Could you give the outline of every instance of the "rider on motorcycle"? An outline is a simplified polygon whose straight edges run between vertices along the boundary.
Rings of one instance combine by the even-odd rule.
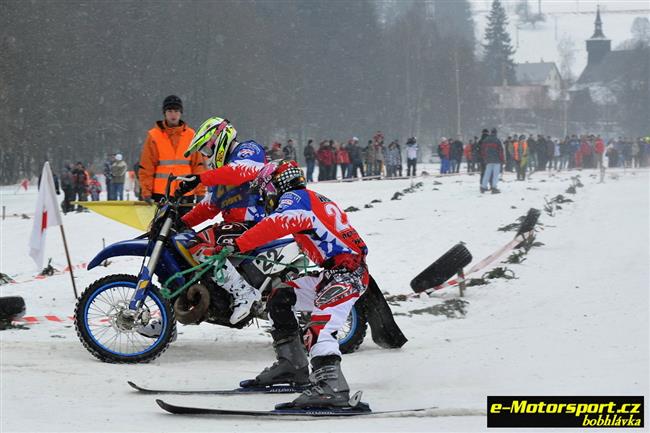
[[[267,216],[235,240],[234,251],[247,252],[276,239],[291,234],[303,252],[324,270],[287,281],[273,288],[267,303],[268,311],[273,323],[272,334],[277,361],[258,375],[251,385],[260,386],[283,383],[306,384],[311,380],[311,385],[292,403],[298,407],[331,406],[347,406],[349,399],[349,388],[340,368],[341,356],[336,335],[344,324],[354,304],[368,287],[369,276],[365,260],[368,251],[364,242],[348,221],[347,215],[331,200],[306,188],[305,176],[294,160],[276,160],[265,165],[251,186],[263,199]],[[293,310],[294,305],[299,310],[311,310],[311,321],[307,340],[313,372],[310,377],[307,357]]]
[[[176,193],[181,194],[203,184],[208,187],[208,192],[202,201],[181,218],[186,227],[193,227],[222,213],[223,221],[205,229],[197,234],[197,241],[189,250],[196,261],[200,262],[217,251],[217,244],[233,243],[232,235],[223,235],[223,226],[241,223],[249,227],[264,218],[264,209],[259,203],[259,195],[250,191],[250,182],[254,180],[265,162],[265,152],[263,146],[252,140],[237,142],[237,132],[229,120],[218,117],[212,117],[203,122],[183,156],[187,157],[197,151],[206,157],[207,171],[181,183]],[[248,316],[253,303],[260,300],[261,294],[245,280],[230,262],[226,260],[225,269],[227,278],[223,286],[234,297],[233,312],[229,320],[233,325]]]

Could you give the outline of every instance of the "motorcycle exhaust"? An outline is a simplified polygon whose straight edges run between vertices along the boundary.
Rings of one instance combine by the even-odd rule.
[[[175,314],[177,321],[183,324],[198,324],[206,317],[210,302],[210,295],[208,289],[201,284],[198,283],[193,285],[182,295],[175,301],[174,306]]]

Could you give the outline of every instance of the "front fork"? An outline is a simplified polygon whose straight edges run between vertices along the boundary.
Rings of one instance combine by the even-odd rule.
[[[129,309],[135,311],[139,309],[147,294],[147,290],[151,282],[152,275],[153,275],[163,247],[166,241],[172,225],[172,218],[168,217],[163,224],[163,226],[154,245],[153,250],[147,263],[141,270],[138,277],[138,281],[135,292],[129,303]]]

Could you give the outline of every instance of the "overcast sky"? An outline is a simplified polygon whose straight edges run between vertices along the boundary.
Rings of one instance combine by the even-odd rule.
[[[542,11],[546,13],[561,12],[573,12],[577,11],[581,12],[592,11],[596,10],[598,4],[602,10],[621,10],[644,9],[650,11],[650,1],[646,0],[612,0],[608,1],[582,0],[541,0]],[[492,0],[470,0],[477,10],[489,10]],[[501,0],[506,7],[510,6],[514,7],[520,0]],[[530,6],[537,6],[539,0],[529,0]]]

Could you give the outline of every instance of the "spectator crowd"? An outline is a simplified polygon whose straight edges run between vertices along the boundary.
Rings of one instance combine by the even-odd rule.
[[[500,137],[496,128],[482,130],[481,134],[463,142],[461,137],[450,138],[442,137],[437,145],[432,145],[432,154],[438,156],[440,161],[440,174],[469,173],[480,173],[480,192],[499,193],[498,182],[502,172],[516,173],[516,179],[523,182],[529,174],[537,171],[579,169],[599,169],[620,167],[633,168],[650,166],[650,137],[629,138],[625,137],[611,138],[607,142],[598,134],[570,135],[561,139],[541,134],[510,134],[505,137]],[[365,146],[360,144],[359,138],[353,137],[345,142],[330,139],[321,141],[316,145],[313,139],[309,139],[302,149],[302,159],[298,154],[298,148],[292,139],[288,139],[284,145],[277,140],[265,149],[268,160],[281,159],[291,159],[304,162],[308,182],[358,178],[368,179],[409,177],[417,175],[417,163],[423,159],[416,137],[409,137],[403,146],[397,138],[386,144],[382,131],[377,131]],[[64,195],[62,208],[65,213],[73,211],[81,212],[84,208],[70,204],[74,201],[99,200],[104,187],[95,172],[86,168],[81,161],[74,164],[67,164],[57,180]],[[134,181],[134,198],[140,198],[138,179],[139,163],[135,163],[131,172],[121,153],[109,154],[103,165],[103,174],[107,200],[124,200],[125,183],[129,177]]]
[[[503,148],[505,171],[521,173],[528,171],[592,168],[600,168],[606,156],[608,168],[622,167],[631,168],[646,167],[650,165],[650,137],[640,137],[636,139],[625,137],[612,138],[606,144],[599,134],[579,135],[573,134],[562,139],[541,135],[511,134],[499,142]],[[458,173],[463,157],[467,164],[467,173],[479,170],[482,157],[481,144],[488,132],[484,130],[480,138],[476,136],[465,144],[458,140],[452,140],[442,137],[437,147],[437,153],[441,160],[441,173]]]
[[[457,173],[464,157],[468,173],[480,172],[481,192],[498,193],[497,183],[501,171],[516,172],[518,181],[526,180],[526,174],[538,171],[592,168],[599,169],[621,167],[631,168],[646,167],[650,165],[650,137],[633,139],[625,137],[610,140],[606,143],[600,135],[588,134],[566,136],[563,140],[549,136],[528,134],[512,134],[501,140],[498,136],[497,131],[494,127],[491,131],[483,128],[480,139],[477,135],[464,144],[458,139],[449,139],[442,137],[436,149],[441,162],[440,167],[440,174]]]
[[[61,204],[62,211],[66,213],[74,211],[83,212],[83,206],[75,206],[70,202],[79,201],[99,201],[104,187],[95,171],[87,169],[83,162],[79,161],[74,164],[66,164],[60,176],[55,176],[55,187],[63,193],[63,200]],[[108,156],[107,160],[103,164],[103,174],[107,200],[124,200],[124,187],[128,172],[127,164],[119,152]]]
[[[368,178],[388,177],[393,178],[404,176],[403,168],[404,162],[402,147],[397,138],[386,145],[383,133],[379,130],[365,146],[361,145],[358,137],[352,137],[344,143],[331,139],[322,141],[316,146],[313,139],[309,139],[303,149],[303,156],[306,168],[307,182],[313,182],[315,169],[318,168],[318,181],[325,181],[339,179],[347,179],[359,177]],[[295,147],[291,138],[283,148],[279,142],[274,142],[267,152],[268,159],[292,159],[297,160]],[[415,137],[411,137],[406,140],[406,150],[407,176],[415,176],[418,158],[418,145]]]
[[[650,165],[650,137],[631,139],[623,136],[605,142],[599,135],[589,134],[578,136],[574,134],[561,139],[541,134],[512,134],[502,139],[496,130],[484,129],[481,134],[465,142],[460,137],[452,138],[442,137],[439,143],[432,148],[432,152],[440,158],[440,174],[460,173],[465,162],[465,171],[469,173],[480,172],[482,178],[488,164],[499,164],[499,171],[516,172],[518,180],[525,180],[527,173],[543,170],[557,170],[592,168],[600,168],[604,163],[608,167],[646,167]],[[302,152],[308,182],[314,182],[314,173],[318,167],[318,181],[324,181],[359,177],[370,178],[396,178],[416,175],[417,165],[422,158],[419,146],[415,137],[408,138],[403,147],[397,138],[386,144],[382,131],[378,131],[363,147],[356,136],[344,143],[333,139],[323,140],[316,145],[313,139],[309,139]],[[277,140],[267,149],[267,159],[296,159],[296,146],[290,138],[284,146]],[[490,177],[495,175],[493,167],[489,172]]]

